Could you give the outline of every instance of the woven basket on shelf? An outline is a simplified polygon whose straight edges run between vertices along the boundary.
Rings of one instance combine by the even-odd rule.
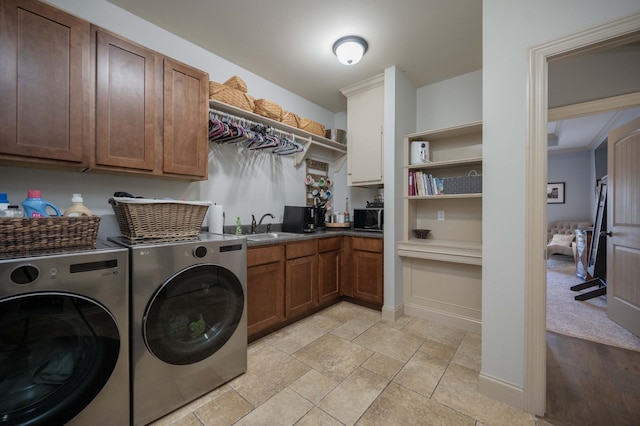
[[[248,91],[246,83],[239,77],[234,75],[223,83],[223,85],[230,87],[231,87],[244,93],[247,93]]]
[[[299,128],[308,132],[324,137],[325,133],[325,126],[319,123],[309,119],[305,118],[300,118],[299,123]]]
[[[217,82],[209,81],[209,98],[217,100],[244,110],[250,111],[254,111],[254,98],[250,95],[241,91]]]
[[[299,122],[300,118],[297,114],[287,111],[283,110],[281,114],[281,118],[280,121],[284,124],[294,127],[299,127]]]
[[[208,209],[210,202],[187,202],[168,200],[163,200],[128,198],[110,198],[109,202],[113,209],[122,235],[133,243],[177,241],[195,239],[201,231],[201,226]]]
[[[280,105],[274,102],[267,99],[257,99],[255,102],[254,111],[252,112],[274,120],[279,121],[281,120],[282,108]]]
[[[81,249],[94,249],[95,245],[101,216],[82,216],[80,217],[55,217],[33,218],[0,218],[0,253],[23,254],[47,251],[63,251]]]

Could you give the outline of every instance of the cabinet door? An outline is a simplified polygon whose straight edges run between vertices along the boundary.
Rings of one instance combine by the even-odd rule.
[[[20,156],[28,161],[42,159],[48,162],[63,162],[79,166],[87,160],[83,150],[84,139],[88,134],[89,76],[89,23],[40,2],[24,0],[1,0],[0,5],[0,105],[0,153],[5,158]]]
[[[383,183],[383,100],[384,90],[383,86],[377,86],[367,90],[351,95],[348,99],[348,131],[347,141],[348,145],[348,184],[352,186],[379,184]]]
[[[335,250],[333,251],[325,252],[318,254],[318,300],[320,304],[336,299],[340,296],[340,273],[341,259],[340,250]]]
[[[156,83],[155,64],[156,54],[152,51],[122,39],[101,29],[95,29],[92,34],[95,38],[96,96],[95,122],[96,140],[95,162],[97,166],[109,166],[151,172],[155,169],[156,152],[160,147],[156,145],[156,137],[162,136],[155,124],[156,102],[158,98],[154,92]]]
[[[383,254],[356,250],[355,250],[353,253],[353,297],[367,301],[381,304],[383,300]]]
[[[317,255],[313,255],[286,261],[285,286],[285,305],[286,317],[290,318],[304,313],[318,305],[317,300]]]
[[[164,161],[163,169],[165,173],[175,174],[193,177],[199,179],[206,179],[208,171],[208,74],[165,57],[164,62]]]
[[[248,337],[250,338],[257,333],[281,322],[284,320],[284,279],[283,262],[278,262],[265,265],[247,268],[247,291]]]

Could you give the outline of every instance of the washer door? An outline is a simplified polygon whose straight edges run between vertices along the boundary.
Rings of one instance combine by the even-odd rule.
[[[28,293],[0,301],[0,424],[41,425],[63,424],[74,418],[96,397],[108,380],[116,364],[120,348],[120,341],[116,323],[105,307],[90,299],[67,293]]]
[[[166,363],[177,365],[183,365],[195,363],[209,357],[221,348],[231,337],[240,323],[244,308],[244,292],[240,281],[237,276],[230,271],[220,266],[212,264],[198,264],[184,269],[175,274],[164,283],[153,296],[146,309],[142,324],[145,343],[150,352]]]

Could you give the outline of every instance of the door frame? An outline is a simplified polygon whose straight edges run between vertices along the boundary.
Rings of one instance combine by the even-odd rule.
[[[546,204],[547,160],[547,123],[549,114],[548,107],[548,61],[589,50],[636,32],[640,29],[640,14],[634,14],[575,34],[530,48],[528,52],[529,64],[528,92],[530,101],[528,112],[528,154],[526,162],[525,189],[525,209],[527,213],[525,231],[525,346],[524,407],[525,411],[541,416],[545,415],[546,401],[546,261],[545,256],[547,219]],[[616,102],[616,108],[621,108],[620,102]],[[631,102],[637,102],[637,98],[632,98]]]

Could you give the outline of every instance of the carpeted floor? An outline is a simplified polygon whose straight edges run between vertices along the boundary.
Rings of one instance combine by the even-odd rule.
[[[547,329],[552,332],[628,349],[640,351],[640,338],[608,319],[606,312],[606,295],[583,301],[577,301],[573,298],[582,292],[575,292],[569,289],[572,285],[581,283],[583,280],[575,276],[575,265],[573,259],[568,257],[555,256],[547,261]]]

